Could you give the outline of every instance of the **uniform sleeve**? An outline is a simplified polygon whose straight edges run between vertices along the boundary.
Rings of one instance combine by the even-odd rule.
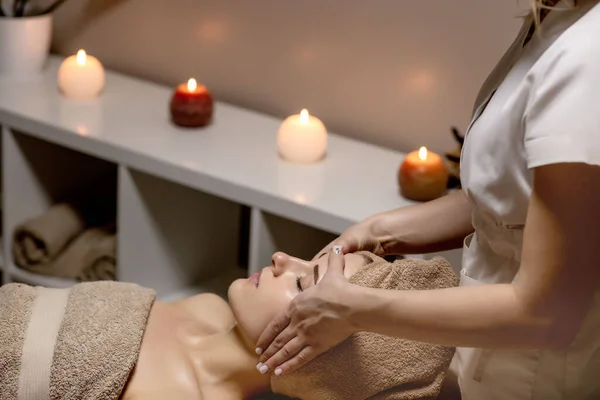
[[[525,145],[528,169],[550,164],[572,162],[581,162],[594,165],[600,165],[600,39],[582,38],[574,47],[572,43],[565,43],[564,49],[559,49],[549,54],[538,72],[527,78],[531,80],[532,90],[524,117]]]

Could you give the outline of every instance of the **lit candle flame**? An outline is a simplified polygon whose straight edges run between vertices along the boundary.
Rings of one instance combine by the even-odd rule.
[[[308,123],[309,118],[309,114],[307,109],[303,109],[300,114],[300,122],[303,123]]]
[[[428,152],[426,147],[424,146],[422,146],[419,151],[418,154],[419,159],[424,160],[428,159],[427,158],[427,154]]]
[[[75,128],[75,130],[79,135],[86,136],[88,135],[89,131],[85,125],[80,123],[78,123]]]
[[[197,86],[197,83],[195,79],[194,78],[190,78],[187,84],[187,86],[188,90],[192,92],[196,90]]]
[[[297,203],[302,204],[306,204],[307,202],[307,197],[303,194],[296,194],[294,197],[294,199]]]
[[[76,59],[77,57],[77,63],[82,66],[86,64],[86,60],[87,56],[85,50],[81,49],[77,52],[77,54]]]

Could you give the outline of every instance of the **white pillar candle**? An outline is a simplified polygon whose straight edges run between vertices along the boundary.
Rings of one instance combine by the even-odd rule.
[[[299,163],[312,163],[320,160],[325,156],[327,148],[327,132],[323,123],[317,118],[310,115],[306,109],[303,109],[300,114],[296,114],[289,117],[284,120],[279,129],[278,136],[278,151],[281,157],[289,161]]]
[[[77,54],[66,58],[61,65],[58,72],[58,86],[62,93],[67,97],[77,99],[89,99],[98,96],[104,87],[105,77],[104,68],[97,58],[87,55],[84,50],[79,50]]]

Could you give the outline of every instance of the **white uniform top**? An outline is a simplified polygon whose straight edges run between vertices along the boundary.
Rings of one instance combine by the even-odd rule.
[[[516,41],[485,83],[477,101],[475,113],[464,145],[461,164],[461,181],[466,194],[474,206],[473,221],[475,233],[465,240],[461,285],[474,285],[486,283],[512,283],[516,278],[520,265],[524,227],[533,180],[533,168],[553,163],[578,162],[600,165],[600,9],[599,0],[580,0],[575,10],[563,1],[556,8],[570,8],[565,11],[552,11],[542,23],[542,37],[535,36],[524,48],[523,43],[532,19],[526,22]],[[572,345],[566,351],[458,349],[453,365],[457,367],[463,400],[505,399],[509,400],[534,399],[600,399],[600,295],[597,295],[580,331]]]

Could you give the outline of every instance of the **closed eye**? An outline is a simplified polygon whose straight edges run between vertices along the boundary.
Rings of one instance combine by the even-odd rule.
[[[300,276],[296,278],[296,283],[298,288],[300,292],[303,292],[304,290],[302,287],[301,282],[301,278]]]

